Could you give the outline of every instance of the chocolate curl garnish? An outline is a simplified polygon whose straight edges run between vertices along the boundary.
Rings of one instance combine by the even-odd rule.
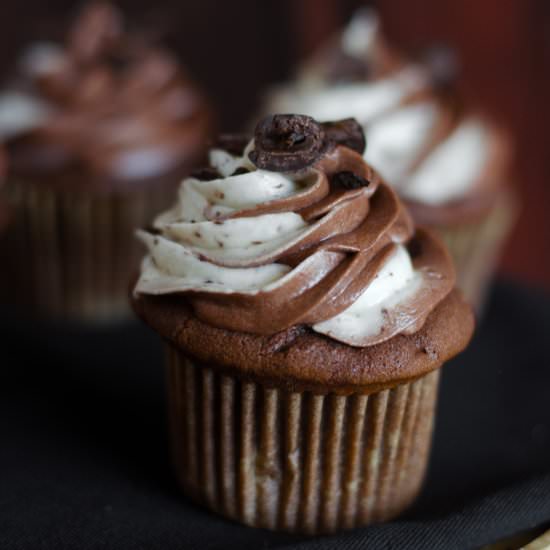
[[[235,156],[242,156],[246,147],[250,141],[250,136],[243,134],[222,134],[216,139],[214,146],[218,148],[222,149]]]
[[[249,158],[258,168],[273,171],[285,172],[301,170],[315,163],[324,151],[326,146],[325,135],[322,125],[309,116],[287,114],[269,115],[256,125],[254,137],[254,150],[249,154]]]
[[[349,118],[338,121],[326,122],[321,125],[325,133],[327,139],[334,144],[346,146],[362,155],[366,147],[366,140],[362,126],[353,118]]]
[[[70,32],[69,39],[69,46],[76,59],[80,62],[88,62],[95,59],[110,49],[115,42],[120,38],[122,31],[122,17],[119,11],[110,3],[97,1],[86,5],[79,16]]]

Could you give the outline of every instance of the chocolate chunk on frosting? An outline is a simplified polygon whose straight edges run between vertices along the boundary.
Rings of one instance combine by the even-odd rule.
[[[274,116],[260,126],[260,130],[239,157],[217,148],[210,152],[211,167],[221,175],[209,180],[189,178],[182,182],[177,203],[171,210],[160,215],[153,224],[158,235],[145,230],[137,233],[148,249],[135,290],[136,295],[184,295],[199,319],[215,327],[269,336],[297,325],[306,325],[332,339],[357,347],[371,346],[389,339],[397,334],[415,332],[423,325],[428,315],[453,289],[454,271],[447,252],[436,238],[425,232],[415,232],[410,218],[396,195],[354,149],[327,140],[321,124],[300,115],[285,115],[281,123],[275,123],[276,137],[264,135],[271,132]],[[252,162],[261,158],[271,166],[272,161],[281,166],[278,170],[262,168]],[[355,127],[350,121],[330,124],[340,128]],[[265,140],[258,145],[258,136]]]
[[[259,122],[255,129],[254,140],[254,149],[249,153],[249,157],[256,167],[262,169],[286,172],[299,170],[312,165],[320,156],[326,146],[325,134],[322,125],[316,122],[313,118],[301,115],[277,114],[268,116]]]
[[[328,140],[332,143],[339,145],[343,145],[361,154],[364,153],[366,146],[366,141],[364,132],[362,126],[353,118],[346,119],[334,122],[326,122],[321,125],[325,133]]]

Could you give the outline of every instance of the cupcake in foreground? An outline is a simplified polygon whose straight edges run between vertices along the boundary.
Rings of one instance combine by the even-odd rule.
[[[257,124],[254,139],[224,138],[210,153],[210,166],[182,182],[175,207],[158,216],[150,229],[138,233],[148,250],[131,298],[135,312],[167,342],[170,404],[175,466],[184,489],[191,497],[226,516],[252,526],[312,534],[329,532],[393,518],[410,504],[420,489],[428,458],[440,366],[465,348],[473,332],[473,313],[454,286],[453,264],[443,244],[428,231],[414,229],[411,219],[393,191],[362,158],[365,143],[361,128],[354,120],[322,124],[302,115],[275,115]]]
[[[368,145],[365,158],[392,184],[409,207],[416,222],[437,229],[447,243],[456,264],[459,284],[473,303],[480,304],[490,274],[513,221],[515,209],[509,185],[510,144],[506,134],[485,116],[462,105],[452,81],[456,72],[452,57],[443,50],[432,51],[422,63],[414,63],[392,50],[383,37],[377,15],[371,9],[359,12],[342,34],[331,41],[300,71],[294,83],[274,89],[266,101],[264,112],[303,112],[321,120],[355,117],[365,129]]]
[[[206,102],[170,53],[147,42],[140,33],[126,33],[120,13],[109,4],[98,2],[85,7],[71,29],[64,45],[35,44],[21,57],[18,73],[0,96],[0,139],[5,140],[9,161],[6,191],[14,210],[15,220],[6,238],[0,245],[0,251],[10,269],[0,286],[10,292],[4,300],[19,306],[26,305],[44,314],[88,320],[108,320],[128,315],[127,280],[139,263],[139,249],[132,234],[172,199],[177,183],[195,164],[203,162],[212,119]]]

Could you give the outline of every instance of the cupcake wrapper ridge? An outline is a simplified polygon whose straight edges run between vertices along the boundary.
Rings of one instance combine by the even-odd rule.
[[[311,534],[327,533],[389,519],[400,513],[413,501],[421,486],[429,454],[439,374],[437,370],[414,381],[371,394],[325,395],[276,389],[221,373],[207,366],[196,364],[170,344],[167,351],[169,399],[175,469],[186,493],[211,509],[233,519],[252,526]]]

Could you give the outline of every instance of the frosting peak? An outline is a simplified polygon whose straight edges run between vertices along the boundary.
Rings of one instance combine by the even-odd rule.
[[[309,325],[315,332],[360,348],[384,341],[399,333],[418,330],[430,312],[453,288],[454,276],[450,261],[441,244],[423,231],[414,235],[412,222],[392,189],[365,163],[360,153],[340,143],[359,143],[356,122],[346,121],[322,125],[306,116],[282,115],[280,119],[267,118],[257,126],[255,137],[238,155],[219,149],[211,150],[209,178],[191,177],[182,182],[176,206],[156,219],[151,230],[137,233],[150,252],[143,262],[141,276],[134,290],[138,294],[183,294],[199,318],[212,325],[232,330],[269,335],[299,324]],[[270,171],[255,165],[270,165]]]

